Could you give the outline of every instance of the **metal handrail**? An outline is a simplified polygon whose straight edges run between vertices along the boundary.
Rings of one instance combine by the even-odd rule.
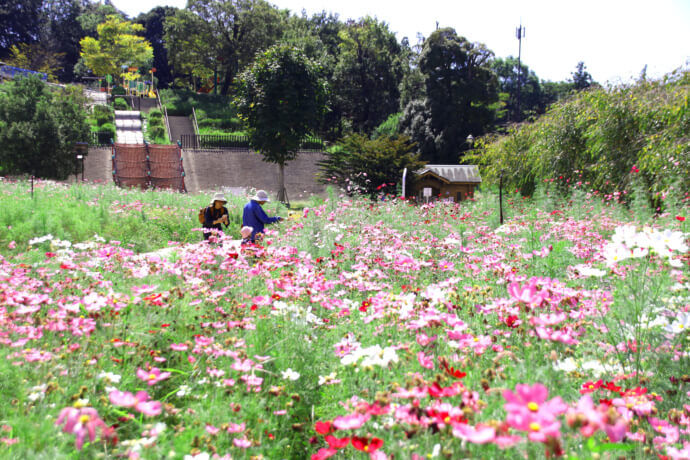
[[[199,131],[197,119],[195,109],[196,108],[192,107],[193,115],[193,120],[195,136],[200,134]]]
[[[164,115],[166,124],[167,132],[167,136],[169,141],[172,141],[168,115],[167,112],[167,107],[164,106]]]

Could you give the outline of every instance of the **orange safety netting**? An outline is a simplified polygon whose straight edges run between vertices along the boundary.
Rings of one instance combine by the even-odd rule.
[[[155,188],[167,188],[182,191],[186,191],[184,181],[184,171],[180,147],[176,145],[148,145],[149,160],[150,168],[150,177],[151,185]]]
[[[175,145],[122,144],[114,144],[112,156],[113,170],[113,180],[118,186],[148,188],[166,188],[186,192],[184,181],[184,173],[180,147]]]

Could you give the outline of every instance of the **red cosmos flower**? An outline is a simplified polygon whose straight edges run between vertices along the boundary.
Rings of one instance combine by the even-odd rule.
[[[322,421],[317,421],[315,425],[315,430],[318,434],[325,435],[333,431],[332,425],[332,421],[320,422]]]
[[[640,387],[638,386],[637,388],[625,390],[620,392],[621,397],[630,396],[641,396],[647,393],[648,389],[644,387]]]
[[[353,436],[351,441],[353,446],[355,449],[369,453],[374,452],[383,446],[383,440],[379,438],[374,438],[370,439]]]
[[[439,357],[439,361],[445,372],[451,376],[459,379],[463,378],[467,375],[466,373],[459,370],[454,369],[453,367],[449,366],[447,361],[444,357]]]
[[[341,449],[347,447],[350,442],[350,437],[341,438],[337,438],[331,435],[324,436],[324,440],[328,443],[330,449]]]
[[[360,307],[359,306],[359,311],[366,313],[368,308],[371,304],[370,299],[369,299],[362,301],[362,303]]]
[[[56,256],[56,253],[50,252],[46,252],[45,255],[48,258],[52,258]]]
[[[590,381],[583,384],[581,390],[580,388],[580,393],[582,394],[586,394],[591,393],[600,388],[603,386],[603,382],[601,379],[596,382],[594,382],[594,383]]]
[[[678,215],[678,216],[675,217],[677,221],[683,222],[687,219],[683,216]]]
[[[631,169],[631,173],[639,173],[639,170],[636,165],[633,165]]]
[[[614,392],[619,393],[621,389],[621,387],[614,384],[616,383],[613,382],[606,382],[606,384],[604,388],[610,391]]]
[[[505,323],[508,327],[513,328],[517,328],[518,326],[517,322],[519,318],[517,315],[511,315],[506,318],[505,319]]]
[[[275,293],[270,297],[274,300],[280,300],[281,298],[281,296],[279,294]]]

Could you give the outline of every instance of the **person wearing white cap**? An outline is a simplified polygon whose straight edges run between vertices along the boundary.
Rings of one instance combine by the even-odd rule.
[[[282,218],[278,216],[270,217],[266,214],[262,207],[263,204],[270,201],[267,193],[263,190],[258,190],[254,196],[250,197],[250,201],[244,206],[243,213],[243,226],[253,228],[250,239],[253,243],[257,238],[262,239],[264,229],[264,225],[278,222],[282,220]]]
[[[213,233],[212,230],[222,231],[222,224],[225,224],[226,228],[229,224],[229,214],[227,209],[224,205],[228,202],[227,201],[223,193],[216,193],[211,201],[211,204],[206,209],[204,213],[204,221],[203,225],[204,231],[204,239],[208,240]]]

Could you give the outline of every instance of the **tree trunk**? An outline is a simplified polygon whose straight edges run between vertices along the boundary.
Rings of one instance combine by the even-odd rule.
[[[284,165],[283,163],[279,163],[279,173],[278,196],[278,200],[282,203],[286,202],[285,201],[286,196],[284,182]]]

